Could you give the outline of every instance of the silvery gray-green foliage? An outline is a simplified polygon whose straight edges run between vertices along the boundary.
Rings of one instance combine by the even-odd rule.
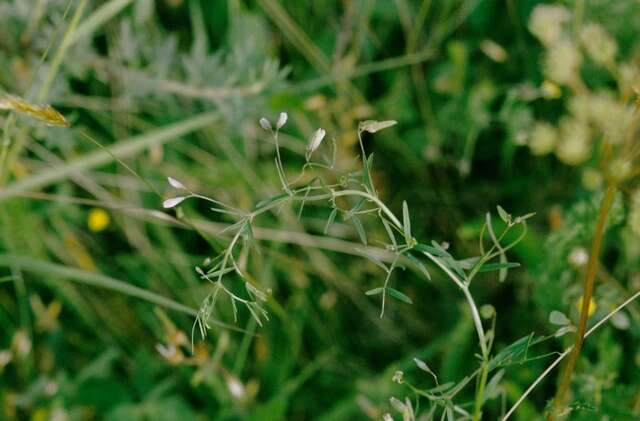
[[[231,17],[234,21],[228,34],[229,48],[215,50],[210,46],[199,2],[190,2],[191,33],[185,36],[192,42],[185,47],[184,34],[167,32],[158,22],[160,18],[153,3],[145,0],[133,2],[130,13],[120,16],[116,22],[104,22],[109,43],[117,54],[103,54],[90,31],[96,29],[82,25],[88,23],[88,19],[83,19],[61,66],[59,74],[53,81],[47,101],[57,107],[66,106],[95,109],[113,107],[117,110],[142,111],[148,115],[162,117],[169,110],[178,117],[187,116],[205,107],[219,110],[227,121],[239,121],[265,108],[265,99],[273,90],[281,88],[289,70],[269,55],[267,30],[264,19],[243,10],[234,10]],[[0,27],[5,28],[0,36],[0,63],[6,69],[15,69],[0,75],[0,87],[28,99],[37,90],[48,70],[47,64],[40,59],[50,46],[61,38],[64,18],[76,8],[75,2],[64,0],[36,2],[42,13],[39,20],[30,2],[12,1],[0,3]],[[70,85],[72,81],[81,82],[88,86],[117,86],[107,102],[102,97]],[[57,131],[40,131],[42,135],[53,145],[63,144]],[[89,1],[90,10],[99,11],[100,2]],[[231,126],[229,130],[239,132],[244,128]],[[30,25],[37,25],[37,30],[29,31]]]

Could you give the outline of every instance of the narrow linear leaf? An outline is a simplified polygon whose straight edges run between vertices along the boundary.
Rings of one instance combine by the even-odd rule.
[[[356,248],[355,250],[360,253],[363,257],[369,260],[377,266],[379,267],[387,273],[389,272],[389,268],[380,260],[374,256],[371,255],[367,253],[367,251],[362,249]]]
[[[289,193],[284,193],[277,195],[259,202],[255,205],[254,210],[261,208],[274,202],[284,198],[289,197]]]
[[[337,214],[338,210],[338,208],[333,208],[327,220],[323,233],[326,236],[330,227],[333,223]]]
[[[424,253],[428,253],[433,255],[437,257],[450,257],[449,253],[448,253],[440,248],[436,248],[428,245],[422,244],[417,244],[414,248],[419,251]]]
[[[383,292],[384,291],[384,287],[379,287],[367,291],[366,290],[365,295],[370,296],[377,295]]]
[[[408,241],[412,238],[411,235],[411,227],[409,213],[408,206],[406,202],[407,201],[403,201],[403,224],[404,234],[407,241]]]
[[[501,380],[505,373],[505,369],[501,369],[490,379],[486,386],[485,391],[483,398],[484,401],[495,399],[499,394],[500,390],[499,385]]]
[[[401,292],[393,288],[389,287],[387,287],[387,291],[389,295],[399,300],[409,304],[413,304],[413,301],[407,296]]]
[[[520,264],[516,262],[505,262],[503,263],[492,263],[483,265],[478,271],[479,272],[486,272],[498,270],[515,268],[520,267]]]
[[[344,215],[344,220],[347,220],[351,218],[364,207],[365,203],[365,199],[362,199],[358,201],[356,205],[347,212]]]
[[[376,192],[371,175],[371,171],[373,166],[373,153],[367,158],[366,156],[364,160],[363,179],[363,184],[365,188],[368,192],[374,196],[377,196]]]
[[[421,272],[427,279],[427,280],[431,280],[431,276],[426,267],[417,257],[410,253],[405,253],[405,255]]]
[[[497,205],[497,210],[500,217],[503,221],[504,222],[508,224],[511,220],[511,216],[499,205]]]
[[[392,229],[388,222],[387,222],[385,218],[382,217],[381,220],[389,238],[394,248],[397,248],[397,243]]]
[[[493,227],[491,220],[491,214],[487,212],[486,216],[486,220],[487,230],[495,246],[499,252],[499,259],[501,264],[507,263],[505,252],[497,238],[494,232]],[[508,268],[504,268],[499,269],[499,281],[502,282],[506,280]],[[510,222],[510,215],[507,216]]]
[[[359,218],[355,217],[352,217],[351,219],[361,242],[365,245],[367,245],[367,239],[366,232]]]
[[[472,269],[478,262],[481,258],[480,256],[474,256],[476,257],[472,257],[456,261],[458,262],[458,263],[463,269],[468,270]]]
[[[432,394],[441,393],[447,392],[446,391],[455,385],[455,382],[451,381],[427,390],[427,391]]]

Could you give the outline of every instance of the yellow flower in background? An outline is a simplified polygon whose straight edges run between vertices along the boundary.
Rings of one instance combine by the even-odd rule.
[[[562,91],[560,87],[555,83],[545,79],[541,86],[541,90],[544,98],[553,99],[557,99],[562,97]]]
[[[104,209],[98,208],[92,208],[89,212],[87,219],[87,225],[90,230],[94,232],[100,232],[106,229],[110,223],[110,217],[108,213]]]
[[[595,300],[591,297],[589,305],[588,314],[590,316],[594,313],[597,307]],[[581,311],[583,303],[583,298],[582,296],[577,300],[576,305],[578,311]]]

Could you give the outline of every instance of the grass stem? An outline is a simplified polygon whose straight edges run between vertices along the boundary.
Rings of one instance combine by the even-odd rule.
[[[606,221],[617,190],[616,184],[611,183],[608,186],[600,206],[596,227],[593,238],[587,268],[584,284],[580,317],[574,345],[566,365],[564,368],[554,401],[553,407],[546,420],[552,421],[558,416],[563,406],[570,387],[571,381],[575,366],[583,344],[589,312],[589,310],[594,288],[594,282],[597,271],[599,257],[604,234]]]

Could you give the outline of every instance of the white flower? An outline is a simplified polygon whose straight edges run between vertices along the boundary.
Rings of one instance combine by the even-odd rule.
[[[584,48],[589,56],[597,63],[603,65],[613,64],[618,50],[618,46],[615,40],[598,24],[591,23],[583,26],[580,33],[580,39]]]
[[[0,350],[0,370],[2,370],[5,366],[9,364],[13,358],[13,354],[10,350],[4,349],[5,350]]]
[[[585,122],[577,120],[573,118],[564,118],[560,124],[560,142],[556,148],[556,154],[561,161],[569,165],[577,165],[585,161],[589,158],[591,150],[591,143],[589,127]]]
[[[622,63],[619,67],[619,75],[618,79],[621,93],[625,96],[629,96],[633,93],[634,89],[640,87],[640,68],[636,64],[632,63]]]
[[[310,140],[307,147],[307,161],[313,152],[318,149],[324,138],[326,134],[326,130],[320,128],[315,131]]]
[[[480,43],[480,47],[483,52],[491,59],[496,62],[500,63],[505,61],[508,57],[508,53],[502,46],[490,39],[485,39]]]
[[[603,179],[601,173],[597,170],[593,168],[587,168],[583,170],[582,177],[582,183],[584,187],[590,190],[596,190],[600,188],[603,183]]]
[[[566,39],[559,42],[552,48],[548,50],[545,57],[544,68],[545,72],[549,79],[559,84],[567,84],[577,77],[579,68],[582,62],[582,55],[571,40]]]
[[[272,130],[270,122],[265,117],[261,117],[263,118],[260,118],[259,123],[262,128],[267,131],[271,131]]]
[[[538,5],[533,10],[530,16],[528,26],[533,35],[537,37],[541,42],[548,46],[554,44],[559,41],[562,35],[562,25],[571,19],[571,15],[568,9],[559,5]]]
[[[166,345],[159,343],[157,344],[156,345],[156,349],[159,354],[164,358],[168,360],[175,358],[178,352],[177,348],[173,345],[172,344]]]
[[[535,122],[528,145],[534,155],[544,155],[553,151],[556,145],[558,136],[556,128],[550,124],[545,122]]]
[[[242,399],[245,395],[245,387],[237,378],[232,376],[228,376],[227,381],[227,386],[232,396],[237,399]]]
[[[630,173],[632,169],[632,164],[627,159],[619,158],[612,161],[609,165],[609,175],[611,179],[621,181],[627,178]]]
[[[278,130],[282,128],[286,123],[288,119],[288,116],[286,112],[281,112],[279,115],[276,125],[276,127]]]
[[[582,247],[576,247],[569,253],[568,260],[570,264],[576,267],[581,267],[587,264],[589,256],[587,250]]]

